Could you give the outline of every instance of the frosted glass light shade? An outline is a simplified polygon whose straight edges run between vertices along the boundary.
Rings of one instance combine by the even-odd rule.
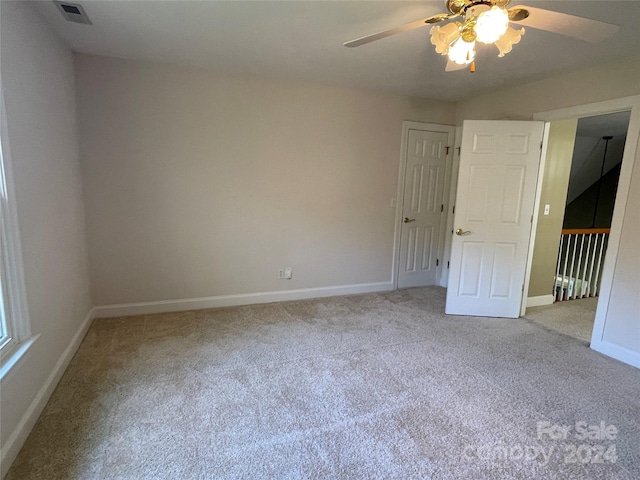
[[[478,41],[487,44],[493,43],[502,37],[509,27],[509,20],[507,11],[505,9],[494,6],[492,8],[484,12],[479,15],[474,28]]]
[[[517,30],[511,27],[509,27],[504,35],[494,43],[499,50],[499,57],[503,57],[512,50],[512,46],[520,42],[522,36],[525,32],[524,28]]]
[[[457,22],[453,22],[442,26],[435,26],[430,29],[431,38],[431,42],[435,47],[436,52],[446,56],[452,43],[459,38],[460,34],[459,29],[460,24]]]
[[[469,64],[474,60],[476,54],[475,49],[475,41],[471,42],[466,42],[460,37],[450,48],[448,54],[450,60],[460,65],[464,65]]]

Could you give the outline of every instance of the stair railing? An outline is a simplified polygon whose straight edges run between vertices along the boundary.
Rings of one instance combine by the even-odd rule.
[[[597,296],[610,230],[609,228],[590,228],[588,229],[563,229],[559,249],[553,293],[554,297],[558,301]]]

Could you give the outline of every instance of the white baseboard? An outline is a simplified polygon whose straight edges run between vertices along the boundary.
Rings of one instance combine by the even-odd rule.
[[[103,318],[147,314],[162,313],[223,307],[305,299],[376,292],[393,290],[393,282],[372,283],[291,290],[205,297],[184,299],[97,306],[94,310],[95,318]]]
[[[593,350],[635,367],[640,369],[640,352],[633,351],[623,347],[604,341],[592,341],[590,346]]]
[[[554,297],[551,293],[547,295],[538,296],[532,297],[528,297],[526,301],[526,306],[527,308],[554,304]]]
[[[58,360],[46,380],[29,406],[20,421],[3,446],[0,451],[0,478],[4,478],[32,429],[47,403],[50,397],[88,330],[94,317],[94,309],[91,309],[87,314],[84,320]]]

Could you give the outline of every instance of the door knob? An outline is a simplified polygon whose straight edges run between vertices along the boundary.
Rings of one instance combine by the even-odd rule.
[[[404,217],[404,218],[403,222],[406,223],[415,222],[415,219],[409,219],[408,217]]]
[[[455,231],[456,235],[461,236],[471,234],[471,232],[469,231],[464,231],[463,229],[459,228]]]

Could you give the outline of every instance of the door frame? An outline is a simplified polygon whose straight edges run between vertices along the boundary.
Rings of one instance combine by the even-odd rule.
[[[520,312],[520,317],[524,316],[526,312],[528,295],[533,258],[536,234],[539,215],[540,201],[542,193],[544,174],[547,158],[548,145],[550,129],[550,122],[546,120],[543,129],[543,134],[539,164],[538,168],[534,202],[534,207],[531,220],[530,236],[525,271],[524,283],[522,293]],[[533,120],[540,120],[535,115]]]
[[[402,224],[402,212],[403,204],[408,143],[409,130],[417,130],[448,134],[448,146],[450,147],[445,159],[445,171],[442,200],[444,206],[442,223],[438,237],[437,256],[439,260],[443,258],[445,231],[449,209],[449,202],[451,183],[453,151],[456,126],[408,121],[404,121],[402,125],[401,146],[399,165],[398,182],[396,196],[392,201],[392,207],[395,200],[395,215],[392,268],[391,272],[393,289],[398,290],[398,274],[401,243],[400,239]],[[444,261],[442,260],[436,270],[436,284],[440,286]]]
[[[455,129],[453,157],[452,162],[451,175],[448,188],[450,189],[448,200],[448,207],[445,221],[443,253],[443,267],[439,284],[442,287],[447,288],[449,275],[449,263],[451,256],[451,251],[453,236],[456,198],[459,169],[461,147],[462,135],[462,126],[456,126]],[[444,267],[446,261],[446,269]]]
[[[613,283],[618,252],[631,181],[631,177],[640,142],[640,95],[627,97],[544,112],[534,114],[534,119],[547,122],[614,113],[622,111],[631,111],[630,117],[613,214],[607,251],[603,267],[595,320],[590,347],[595,350],[632,365],[639,360],[636,357],[618,346],[605,341],[604,336],[605,327]],[[526,278],[527,284],[530,276],[531,265],[527,265]],[[540,200],[538,193],[535,202],[537,208]],[[533,249],[534,236],[531,237],[531,249]],[[546,152],[546,145],[543,145],[543,152]]]

